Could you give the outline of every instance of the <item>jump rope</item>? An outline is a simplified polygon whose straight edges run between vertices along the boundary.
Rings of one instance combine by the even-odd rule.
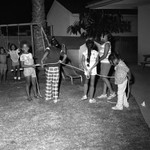
[[[65,66],[73,68],[79,71],[84,72],[84,70],[75,66],[68,64],[66,64],[62,62],[59,61],[55,63],[47,63],[43,64],[44,67],[45,66],[50,65],[61,64]],[[50,44],[46,34],[42,26],[41,27],[41,31],[43,43],[44,49],[45,47],[45,45],[44,42],[45,44],[44,39],[45,38],[49,47],[51,44]],[[130,96],[130,81],[128,77],[127,79],[127,90],[128,88],[127,95],[127,100]],[[101,77],[105,78],[114,79],[114,76],[109,76],[97,74],[95,75]],[[36,79],[37,85],[37,89],[40,97],[42,97],[41,93],[40,92],[39,83],[38,85],[37,77]],[[35,64],[36,67],[41,67],[42,65],[40,64]],[[87,79],[90,79],[90,76],[86,76]],[[109,101],[112,103],[115,103],[113,102]]]

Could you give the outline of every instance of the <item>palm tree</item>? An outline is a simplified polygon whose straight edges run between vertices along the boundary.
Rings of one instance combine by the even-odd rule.
[[[121,32],[130,31],[130,22],[126,21],[124,21],[122,16],[120,12],[117,10],[88,10],[80,14],[80,18],[78,22],[76,22],[72,25],[68,27],[67,32],[71,34],[79,34],[84,37],[88,36],[93,37],[98,39],[99,38],[101,34],[108,33],[117,33]]]
[[[39,24],[43,26],[45,28],[46,23],[45,20],[45,12],[44,1],[46,0],[32,0],[32,22],[35,23]],[[35,56],[38,60],[36,61],[40,60],[41,53],[43,53],[43,39],[41,34],[41,30],[40,26],[34,26],[33,30],[34,32],[34,40]]]

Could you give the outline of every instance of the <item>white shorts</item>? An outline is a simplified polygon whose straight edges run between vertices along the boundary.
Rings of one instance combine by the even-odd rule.
[[[91,74],[92,75],[96,75],[97,73],[97,67],[96,67],[92,69]],[[87,75],[87,73],[84,69],[84,74]],[[89,69],[89,68],[88,67],[88,69]]]
[[[26,77],[30,76],[34,78],[36,77],[36,73],[34,68],[24,68],[24,76]]]

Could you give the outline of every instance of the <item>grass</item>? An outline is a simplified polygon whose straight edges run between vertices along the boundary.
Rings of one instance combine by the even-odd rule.
[[[61,85],[60,95],[61,101],[55,105],[53,102],[47,102],[35,100],[31,102],[26,101],[25,93],[24,88],[24,82],[16,83],[9,82],[9,84],[1,86],[0,109],[0,150],[150,150],[150,130],[145,122],[138,106],[134,98],[132,96],[129,101],[130,105],[130,109],[125,109],[122,111],[114,111],[110,108],[115,104],[111,104],[104,100],[97,100],[97,104],[89,104],[88,101],[80,101],[83,91],[82,86],[77,82],[73,85],[66,81],[63,81]],[[101,91],[101,82],[99,82],[96,93],[96,97]],[[44,83],[40,83],[42,94],[44,94]]]

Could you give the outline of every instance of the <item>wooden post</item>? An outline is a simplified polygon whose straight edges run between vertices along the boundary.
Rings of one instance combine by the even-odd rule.
[[[9,44],[8,40],[9,41],[8,28],[8,26],[6,26],[6,31],[7,37],[7,47],[9,50],[9,45],[8,44]]]
[[[31,23],[30,27],[31,33],[31,39],[32,51],[33,57],[35,53],[34,40],[33,29],[33,25]]]
[[[20,34],[19,23],[18,26],[18,49],[20,46]]]

